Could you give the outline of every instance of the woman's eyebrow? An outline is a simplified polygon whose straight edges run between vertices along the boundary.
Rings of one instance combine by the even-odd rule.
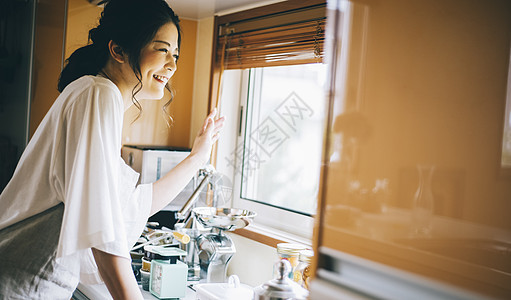
[[[160,40],[156,40],[152,42],[157,43],[162,43],[166,45],[170,48],[171,48],[171,44],[168,42]],[[175,49],[177,51],[179,50],[177,46]]]
[[[165,41],[159,40],[155,40],[154,43],[161,43],[165,44],[170,47],[171,47],[171,44]]]

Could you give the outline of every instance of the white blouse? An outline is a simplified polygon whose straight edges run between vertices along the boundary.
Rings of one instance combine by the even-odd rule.
[[[104,77],[84,76],[69,84],[57,99],[41,123],[21,157],[13,177],[0,196],[0,230],[53,207],[60,203],[65,203],[57,250],[57,261],[78,275],[82,283],[97,283],[102,282],[92,255],[91,246],[114,255],[130,258],[129,251],[140,235],[149,216],[152,198],[152,184],[136,185],[139,175],[125,164],[120,155],[122,126],[124,111],[121,94],[116,85]]]

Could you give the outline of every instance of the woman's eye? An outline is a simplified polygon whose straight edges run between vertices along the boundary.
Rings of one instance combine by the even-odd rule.
[[[173,56],[176,62],[177,60],[178,62],[179,56],[179,55],[173,55]]]
[[[170,51],[167,49],[163,48],[158,50],[161,51],[165,53],[168,53]]]

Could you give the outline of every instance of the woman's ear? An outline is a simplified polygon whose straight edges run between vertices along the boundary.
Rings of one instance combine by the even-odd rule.
[[[122,63],[126,62],[126,56],[124,52],[121,47],[114,42],[115,41],[110,40],[108,44],[108,48],[110,53],[110,56],[115,60],[120,63]]]

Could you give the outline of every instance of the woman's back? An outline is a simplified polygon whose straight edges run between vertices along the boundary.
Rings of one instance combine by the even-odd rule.
[[[70,84],[57,99],[43,120],[30,141],[19,162],[13,177],[0,196],[0,229],[41,212],[64,201],[65,197],[66,177],[66,165],[77,158],[76,153],[81,130],[89,125],[91,121],[98,121],[105,122],[105,117],[118,127],[109,129],[118,140],[104,140],[120,148],[120,133],[122,129],[123,108],[119,91],[111,81],[102,77],[84,76]],[[95,110],[104,115],[93,120],[90,115]],[[91,97],[94,92],[99,98]]]

